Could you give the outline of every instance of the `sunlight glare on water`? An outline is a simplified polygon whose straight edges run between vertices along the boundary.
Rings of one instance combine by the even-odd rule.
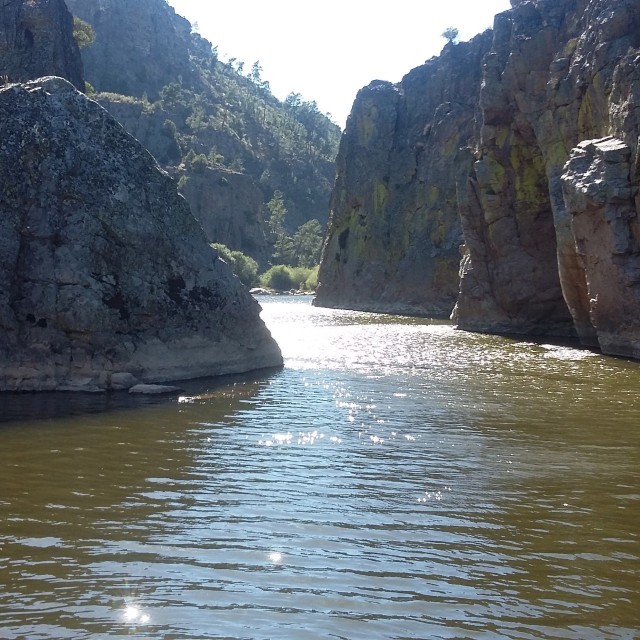
[[[117,394],[108,399],[2,396],[0,438],[0,638],[166,638],[403,640],[413,638],[636,640],[640,626],[640,418],[638,365],[574,348],[458,332],[445,322],[312,308],[307,297],[262,298],[263,317],[284,351],[285,369],[239,377],[186,383],[179,397],[137,401]]]

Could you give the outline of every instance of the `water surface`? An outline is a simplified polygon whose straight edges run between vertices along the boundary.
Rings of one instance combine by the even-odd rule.
[[[448,323],[312,308],[308,298],[265,298],[263,316],[285,352],[286,368],[245,377],[188,383],[179,398],[130,400],[128,396],[0,396],[0,638],[345,639],[640,639],[640,365],[571,348],[454,331]]]

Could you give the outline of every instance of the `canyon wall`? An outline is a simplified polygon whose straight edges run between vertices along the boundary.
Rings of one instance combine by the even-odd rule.
[[[485,59],[480,101],[482,124],[473,167],[465,186],[460,184],[460,211],[465,241],[460,297],[453,316],[459,328],[510,333],[565,335],[577,332],[585,343],[597,344],[597,337],[589,317],[589,283],[578,258],[572,218],[564,201],[561,177],[572,149],[585,139],[599,138],[613,132],[611,92],[621,90],[614,81],[617,66],[640,44],[640,7],[636,1],[584,0],[518,2],[511,11],[495,17],[493,50]]]
[[[187,86],[199,86],[199,77],[194,72],[190,57],[194,44],[201,41],[191,37],[191,24],[175,12],[167,3],[154,0],[138,0],[134,2],[119,0],[66,0],[69,9],[76,15],[91,25],[96,34],[95,43],[83,50],[82,55],[88,79],[96,90],[141,97],[145,92],[152,101],[157,98],[162,87],[178,78]]]
[[[378,215],[375,198],[363,199],[360,186],[348,176],[380,175],[381,137],[362,138],[362,116],[370,107],[370,89],[360,92],[342,140],[341,162],[333,198],[332,220],[321,269],[317,303],[383,311],[436,313],[451,286],[434,285],[433,270],[427,263],[434,252],[432,235],[413,256],[404,238],[416,238],[413,211],[424,210],[430,224],[453,230],[459,223],[463,241],[459,288],[453,318],[459,328],[498,333],[579,336],[585,344],[599,346],[607,353],[639,357],[637,324],[640,317],[638,219],[638,146],[640,102],[640,4],[635,0],[512,0],[512,9],[496,16],[490,44],[474,60],[466,56],[464,69],[452,51],[468,51],[473,43],[446,46],[441,56],[409,74],[400,84],[385,89],[402,107],[380,111],[374,131],[386,131],[386,139],[395,141],[393,167],[384,193],[402,204],[371,232],[362,233]],[[413,119],[433,134],[434,118],[427,114],[449,109],[441,88],[427,70],[454,65],[443,73],[449,83],[463,71],[469,79],[457,99],[474,118],[459,129],[469,133],[453,141],[454,150],[443,139],[426,148],[434,157],[423,178],[419,196],[406,207],[402,198],[414,198],[415,190],[401,175],[409,154],[415,151],[415,141],[403,134],[403,122]],[[401,295],[389,305],[386,290],[395,275],[376,266],[384,249],[397,253],[413,285],[410,296]],[[423,77],[403,121],[404,94],[408,77]],[[369,255],[375,270],[366,276],[351,266],[362,255]],[[429,209],[430,198],[435,192],[448,207]],[[349,245],[355,229],[358,242]]]

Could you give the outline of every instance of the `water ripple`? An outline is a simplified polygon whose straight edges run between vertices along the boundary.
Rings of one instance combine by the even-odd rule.
[[[634,640],[640,627],[637,592],[640,575],[640,445],[637,365],[565,346],[517,342],[498,337],[457,333],[448,323],[315,309],[299,299],[266,300],[263,314],[284,350],[286,369],[260,376],[187,384],[181,399],[103,413],[64,413],[44,421],[11,423],[0,432],[0,638],[66,638],[387,639],[425,638]]]

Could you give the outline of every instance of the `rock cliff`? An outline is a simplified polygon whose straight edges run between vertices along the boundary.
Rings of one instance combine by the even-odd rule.
[[[516,2],[512,10],[495,17],[493,50],[485,60],[480,101],[482,128],[460,213],[464,231],[466,251],[462,269],[461,290],[454,317],[459,327],[483,331],[567,335],[576,331],[586,343],[598,343],[588,316],[588,284],[576,253],[576,238],[563,196],[561,177],[572,148],[584,140],[612,134],[613,92],[624,91],[614,80],[618,66],[640,45],[640,5],[634,0],[546,1]],[[637,127],[627,121],[626,126],[637,147]]]
[[[66,78],[80,90],[84,90],[83,69],[79,49],[73,37],[73,19],[63,0],[4,0],[0,5],[0,76],[14,82],[33,79],[49,75],[56,75]]]
[[[474,144],[482,59],[491,46],[491,33],[487,32],[468,43],[447,46],[441,56],[412,71],[397,85],[376,81],[358,93],[341,142],[337,163],[337,177],[331,201],[330,234],[324,249],[316,301],[319,305],[401,313],[449,316],[458,294],[459,246],[462,241],[461,226],[457,215],[456,180],[461,162],[469,164],[459,150]]]
[[[10,85],[0,90],[0,174],[3,186],[0,196],[0,390],[103,389],[131,386],[135,381],[153,382],[237,372],[282,364],[280,352],[260,318],[258,305],[209,246],[200,227],[169,176],[160,170],[152,156],[96,103],[88,99],[62,78],[46,78],[21,85]]]
[[[585,344],[600,346],[605,352],[638,357],[638,278],[640,267],[638,220],[638,146],[640,107],[640,4],[635,0],[512,0],[512,9],[496,16],[489,47],[466,61],[467,84],[457,99],[475,121],[460,126],[465,135],[453,140],[454,152],[442,141],[430,148],[434,167],[426,174],[414,210],[424,210],[430,225],[439,220],[434,212],[442,209],[449,230],[459,223],[464,241],[459,295],[452,315],[459,328],[499,333],[579,336]],[[384,224],[370,233],[356,233],[360,244],[348,245],[354,229],[365,229],[376,210],[374,199],[365,200],[357,186],[350,186],[349,174],[380,176],[386,140],[396,139],[398,147],[386,191],[398,200],[416,192],[402,178],[403,154],[415,150],[415,139],[405,137],[404,123],[414,118],[433,135],[435,118],[427,115],[447,107],[440,85],[431,81],[428,70],[439,65],[456,67],[442,73],[450,84],[463,70],[451,51],[470,45],[448,45],[439,59],[422,66],[423,79],[416,91],[417,103],[407,104],[404,120],[398,107],[381,111],[374,131],[386,131],[386,137],[359,138],[357,157],[351,149],[370,101],[367,89],[359,95],[342,141],[341,154],[354,159],[341,162],[333,198],[334,207],[320,275],[319,303],[385,310],[383,296],[394,275],[378,268],[370,280],[349,265],[368,252],[374,266],[385,257],[377,252],[396,250],[417,287],[389,308],[400,313],[406,300],[418,311],[433,312],[442,302],[426,257],[433,254],[433,236],[412,255],[402,234],[414,238],[417,230],[402,208],[393,211]],[[385,88],[401,105],[408,76],[398,86]],[[429,197],[434,192],[450,206],[430,210]],[[444,167],[455,180],[443,180],[437,169]]]
[[[252,257],[265,269],[271,252],[267,239],[266,224],[267,212],[263,200],[263,195],[250,176],[222,168],[207,167],[200,170],[180,171],[180,191],[190,205],[192,213],[200,223],[206,236],[210,242],[219,242],[224,239],[223,244],[234,250],[238,250]]]
[[[179,78],[187,86],[199,85],[199,76],[193,72],[190,58],[195,41],[191,37],[191,24],[179,15],[165,2],[154,0],[135,0],[135,2],[119,0],[66,0],[70,10],[92,26],[96,34],[95,42],[82,53],[88,79],[97,90],[139,97],[146,93],[151,100],[157,99],[163,86]]]

